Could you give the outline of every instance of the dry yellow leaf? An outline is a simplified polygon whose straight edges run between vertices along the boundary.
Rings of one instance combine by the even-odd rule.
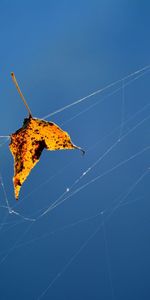
[[[14,158],[14,175],[13,179],[15,195],[16,199],[18,199],[20,190],[23,183],[25,181],[31,170],[36,164],[39,160],[41,154],[44,148],[48,150],[55,150],[76,149],[80,149],[84,154],[84,152],[81,148],[74,145],[71,140],[67,132],[63,131],[60,127],[53,123],[41,119],[33,118],[30,114],[29,118],[26,118],[22,127],[14,133],[11,136],[10,150]]]

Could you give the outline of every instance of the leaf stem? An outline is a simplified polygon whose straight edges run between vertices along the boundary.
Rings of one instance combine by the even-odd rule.
[[[20,89],[17,81],[14,73],[12,72],[11,71],[11,76],[14,83],[21,98],[29,114],[29,117],[32,117],[32,114],[30,109],[22,93]]]

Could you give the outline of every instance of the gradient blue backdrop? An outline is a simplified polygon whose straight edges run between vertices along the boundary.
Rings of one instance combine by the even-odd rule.
[[[150,299],[150,194],[149,173],[137,185],[125,200],[126,204],[113,211],[111,218],[107,222],[107,215],[115,206],[114,201],[119,201],[129,192],[132,186],[149,167],[150,151],[146,151],[94,183],[77,193],[58,207],[33,224],[28,221],[23,222],[20,216],[8,215],[7,209],[0,207],[1,230],[0,235],[0,300],[34,300],[40,297],[51,282],[52,284],[41,299],[62,300],[146,300]],[[149,64],[150,58],[150,6],[149,1],[106,0],[80,1],[16,1],[0,0],[0,92],[1,102],[0,131],[1,135],[7,135],[20,128],[23,120],[27,113],[11,80],[10,72],[14,71],[34,116],[42,117],[76,100]],[[9,203],[20,214],[24,216],[37,216],[71,186],[79,176],[93,164],[119,137],[119,129],[112,133],[112,130],[121,125],[122,105],[122,91],[118,92],[101,103],[101,98],[114,90],[110,89],[71,108],[50,118],[58,124],[64,123],[63,128],[69,132],[74,143],[85,148],[87,153],[83,158],[78,151],[50,152],[43,152],[41,160],[22,187],[20,198],[17,206],[14,198],[12,181],[13,171],[13,161],[7,144],[0,148],[0,168]],[[148,146],[150,142],[150,120],[148,119],[122,141],[90,172],[78,183],[77,188]],[[123,111],[123,118],[125,121],[150,102],[150,76],[148,72],[125,89],[125,105]],[[123,127],[123,134],[150,115],[150,108],[148,107]],[[70,119],[97,101],[100,103],[74,119]],[[6,204],[2,186],[0,192],[1,206]],[[89,218],[104,210],[104,216]],[[104,220],[104,225],[95,235],[94,233]]]

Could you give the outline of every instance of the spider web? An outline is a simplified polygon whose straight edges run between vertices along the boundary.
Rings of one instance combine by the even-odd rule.
[[[66,127],[68,132],[71,124],[72,132],[78,140],[78,144],[85,148],[86,153],[84,157],[80,156],[78,152],[44,153],[39,164],[32,173],[22,188],[20,200],[16,203],[14,199],[11,179],[13,166],[8,149],[9,137],[1,136],[1,172],[0,176],[1,198],[0,213],[1,217],[0,228],[1,239],[0,258],[0,265],[2,269],[12,259],[15,252],[22,254],[25,248],[30,254],[29,248],[32,244],[32,256],[36,248],[43,249],[47,245],[46,257],[49,257],[49,261],[42,261],[42,269],[44,270],[45,286],[34,287],[37,300],[51,296],[51,288],[61,281],[62,275],[71,269],[81,258],[82,254],[97,238],[102,230],[101,242],[102,240],[105,256],[105,264],[106,280],[110,294],[110,299],[115,299],[115,292],[107,228],[111,221],[115,219],[117,212],[121,214],[124,209],[128,214],[131,209],[136,213],[136,207],[142,200],[146,202],[149,196],[147,186],[149,178],[149,159],[150,145],[149,141],[150,107],[149,99],[143,99],[143,87],[148,90],[148,84],[150,67],[149,65],[141,69],[137,70],[121,79],[109,84],[105,87],[97,90],[43,117],[44,120],[71,110],[71,117],[65,119],[60,125]],[[61,247],[65,240],[68,246],[68,253],[64,253],[64,257],[60,258]],[[52,260],[56,260],[52,272],[48,273],[48,265],[51,270]],[[79,238],[76,246],[74,236],[79,234]],[[90,114],[94,115],[95,122],[90,121]],[[135,91],[139,94],[138,99],[133,97]],[[46,166],[43,174],[42,164]],[[74,113],[76,106],[80,109]],[[11,166],[6,165],[6,159]],[[68,243],[65,236],[69,237]]]

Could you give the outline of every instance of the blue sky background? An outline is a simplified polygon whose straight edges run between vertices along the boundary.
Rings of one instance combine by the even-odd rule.
[[[146,73],[139,73],[88,99],[47,119],[55,122],[70,134],[73,142],[87,150],[84,157],[77,151],[64,151],[52,152],[44,151],[38,164],[31,173],[21,189],[20,198],[17,204],[14,198],[12,181],[13,173],[13,160],[7,143],[0,148],[0,172],[9,204],[19,215],[9,214],[7,209],[2,207],[7,204],[2,185],[0,191],[0,300],[16,299],[29,300],[41,299],[64,300],[132,300],[150,299],[150,217],[149,161],[150,153],[150,107],[149,68]],[[0,33],[1,39],[0,53],[1,135],[8,135],[20,128],[27,113],[11,80],[10,72],[14,71],[21,88],[34,116],[42,118],[48,114],[79,99],[148,65],[150,61],[149,18],[150,5],[148,1],[120,1],[116,0],[92,1],[6,1],[0,1]],[[61,200],[75,191],[75,194],[41,218],[37,219],[52,203],[62,196]],[[25,221],[21,216],[36,218],[36,222]],[[144,75],[131,83],[131,79],[142,74]],[[94,164],[94,167],[85,175],[81,175]],[[73,185],[70,193],[65,191]],[[124,99],[122,85],[129,84],[124,87]],[[101,175],[100,179],[90,182]],[[94,163],[103,156],[99,163]],[[116,143],[120,136],[122,141]],[[7,140],[1,139],[1,143]],[[107,171],[115,167],[113,171]]]

